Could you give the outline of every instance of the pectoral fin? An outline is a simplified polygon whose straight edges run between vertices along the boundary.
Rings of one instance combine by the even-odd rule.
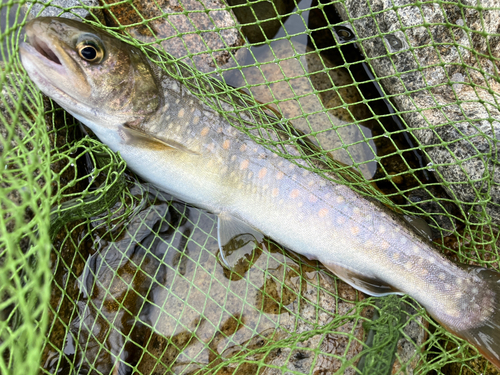
[[[126,144],[153,150],[173,150],[180,151],[196,155],[200,154],[189,149],[181,143],[168,139],[152,135],[140,129],[131,126],[127,124],[119,125],[118,131],[120,136]]]
[[[382,296],[390,294],[403,294],[385,282],[377,278],[365,275],[338,264],[330,263],[322,261],[323,264],[337,276],[348,284],[368,295],[375,296]]]
[[[253,252],[257,244],[263,240],[264,235],[250,226],[226,213],[221,213],[218,217],[218,242],[220,253],[222,260],[228,268],[233,269],[234,265],[244,256]]]

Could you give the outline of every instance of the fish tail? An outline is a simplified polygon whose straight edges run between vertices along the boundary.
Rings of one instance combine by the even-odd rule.
[[[472,276],[472,281],[465,288],[464,292],[465,298],[461,298],[462,308],[462,312],[459,318],[454,321],[451,328],[445,322],[441,323],[452,332],[475,346],[481,354],[498,368],[500,369],[500,273],[488,269],[476,267],[470,267],[469,271]]]

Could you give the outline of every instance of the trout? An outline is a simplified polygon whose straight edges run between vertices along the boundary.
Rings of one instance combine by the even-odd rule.
[[[484,268],[458,265],[446,259],[426,240],[417,235],[406,224],[387,208],[360,195],[346,186],[311,172],[259,144],[246,132],[236,130],[224,115],[206,104],[179,80],[158,67],[143,52],[99,29],[76,21],[60,18],[36,18],[26,25],[27,42],[19,45],[22,63],[32,81],[46,94],[73,116],[91,129],[100,140],[114,151],[119,153],[133,172],[173,196],[218,215],[219,246],[223,248],[235,235],[246,233],[267,236],[282,245],[311,259],[316,259],[348,284],[369,295],[378,296],[394,293],[410,295],[424,307],[431,316],[451,332],[473,344],[487,359],[500,368],[500,279],[498,273]],[[257,123],[255,117],[244,111],[236,115],[244,119],[255,136],[270,126]],[[289,143],[285,151],[296,157],[301,154]],[[277,131],[268,139],[278,142],[282,139]],[[230,111],[229,101],[222,108]]]

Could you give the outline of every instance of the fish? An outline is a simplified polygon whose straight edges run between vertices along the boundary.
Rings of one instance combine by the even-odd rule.
[[[415,233],[398,215],[376,201],[368,199],[338,181],[310,171],[300,148],[301,135],[287,137],[277,124],[284,123],[273,114],[258,110],[258,103],[234,97],[213,100],[219,107],[209,104],[192,83],[170,64],[163,70],[147,53],[94,26],[63,18],[34,18],[25,26],[27,41],[19,46],[21,62],[29,76],[39,89],[94,132],[96,136],[114,152],[119,152],[129,168],[146,181],[177,198],[218,215],[218,241],[222,251],[235,236],[251,234],[256,240],[266,236],[293,251],[320,262],[346,283],[369,295],[407,294],[420,303],[435,320],[455,335],[466,340],[500,369],[500,274],[492,270],[453,263],[442,255],[431,242]],[[236,112],[233,101],[239,101],[244,110]],[[266,143],[276,145],[275,149],[264,147]],[[234,125],[236,119],[241,120],[239,127]]]

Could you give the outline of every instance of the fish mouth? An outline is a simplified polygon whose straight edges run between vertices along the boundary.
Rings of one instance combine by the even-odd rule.
[[[22,64],[30,77],[37,85],[42,92],[56,101],[64,108],[66,104],[72,107],[79,107],[81,106],[76,99],[85,87],[86,82],[82,80],[82,76],[78,67],[66,50],[70,48],[58,39],[50,29],[50,24],[43,18],[31,20],[26,26],[26,33],[27,41],[20,44],[19,49]]]
[[[56,53],[52,50],[48,44],[39,37],[35,35],[28,36],[29,43],[40,56],[58,65],[62,65],[60,60]]]

